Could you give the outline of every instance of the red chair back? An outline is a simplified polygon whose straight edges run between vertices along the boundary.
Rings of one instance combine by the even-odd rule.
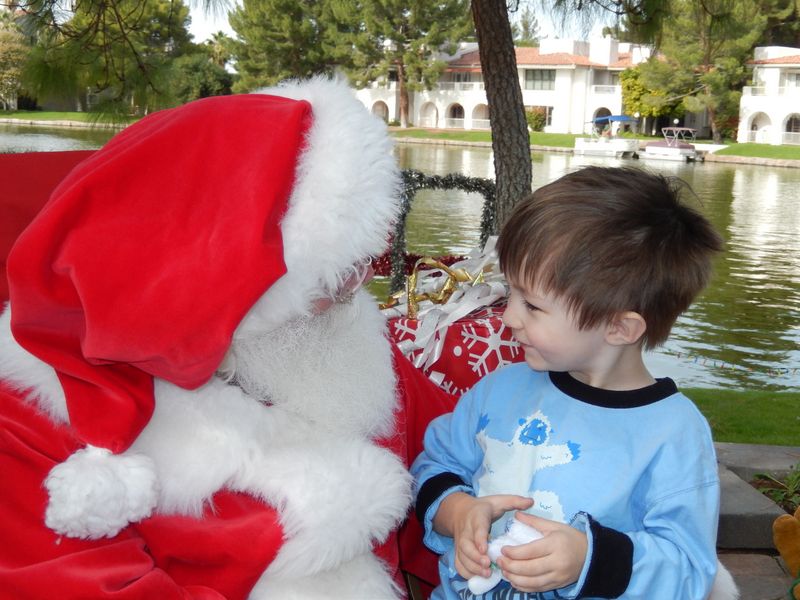
[[[82,151],[45,152],[10,154],[0,154],[0,306],[8,299],[8,285],[6,275],[6,259],[15,240],[44,205],[57,185],[76,164],[91,155],[94,150]]]

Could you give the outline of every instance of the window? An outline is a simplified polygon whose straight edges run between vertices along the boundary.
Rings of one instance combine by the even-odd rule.
[[[786,133],[800,133],[800,116],[794,115],[789,118],[786,124]]]
[[[525,69],[525,90],[554,90],[555,84],[555,70],[531,69]]]
[[[794,88],[800,87],[800,72],[790,72],[786,74],[785,85],[787,87],[796,87]]]

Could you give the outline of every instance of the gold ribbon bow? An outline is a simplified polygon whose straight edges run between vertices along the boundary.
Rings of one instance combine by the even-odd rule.
[[[473,277],[465,268],[451,268],[440,261],[432,258],[421,258],[416,262],[411,274],[407,278],[405,292],[399,292],[391,296],[388,302],[380,307],[385,308],[396,306],[403,294],[406,294],[408,308],[407,315],[409,319],[416,319],[419,312],[419,303],[426,300],[436,304],[445,304],[462,283],[468,283],[474,285],[483,282],[484,278],[483,270]],[[435,291],[416,293],[420,267],[423,265],[442,270],[446,275],[443,285]]]

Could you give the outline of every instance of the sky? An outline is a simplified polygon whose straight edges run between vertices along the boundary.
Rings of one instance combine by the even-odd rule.
[[[233,38],[234,32],[229,26],[227,18],[227,12],[220,15],[212,14],[207,14],[199,4],[190,3],[190,14],[192,23],[189,29],[194,38],[194,43],[201,43],[210,38],[212,34],[222,31]]]
[[[206,14],[202,7],[202,0],[196,0],[190,3],[190,13],[192,21],[190,31],[194,37],[195,43],[201,43],[210,38],[212,34],[221,31],[232,37],[235,35],[227,20],[227,12],[220,14]],[[542,37],[562,37],[583,38],[578,26],[574,26],[565,32],[557,31],[556,27],[549,19],[545,11],[536,11]],[[602,22],[593,28],[591,35],[600,35],[603,26]]]

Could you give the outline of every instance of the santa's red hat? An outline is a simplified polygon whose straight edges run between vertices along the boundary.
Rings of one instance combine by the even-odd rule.
[[[268,328],[306,311],[346,276],[348,266],[383,249],[392,219],[396,216],[398,175],[385,127],[362,106],[343,83],[316,79],[289,84],[256,94],[209,98],[151,115],[124,130],[67,176],[40,214],[18,240],[8,258],[12,333],[20,345],[55,369],[64,392],[70,425],[91,451],[90,460],[127,450],[146,425],[154,409],[153,377],[190,389],[204,384],[217,369],[237,330]],[[112,534],[117,527],[88,532],[83,525],[50,524],[65,534],[89,537]],[[142,517],[155,500],[151,496],[130,514]],[[142,488],[142,465],[133,465],[134,487]],[[52,478],[56,486],[73,475],[62,473]]]

